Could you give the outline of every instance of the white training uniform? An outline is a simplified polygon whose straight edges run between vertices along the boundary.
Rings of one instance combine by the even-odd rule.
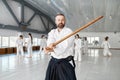
[[[103,51],[103,55],[105,56],[109,55],[110,57],[112,54],[109,49],[110,47],[110,45],[108,41],[104,41],[101,46],[104,48]]]
[[[27,46],[28,56],[31,56],[32,54],[32,43],[30,35],[27,41]]]
[[[40,41],[40,48],[39,53],[43,52],[42,51],[42,49],[44,49],[47,45],[47,40],[45,38],[41,38]]]
[[[88,40],[84,41],[83,45],[84,43],[83,48],[83,53],[87,54],[88,52],[88,41],[86,41]]]
[[[73,46],[74,42],[74,37],[72,36],[70,37],[57,45],[56,46],[54,49],[54,52],[51,52],[51,56],[53,56],[53,57],[58,59],[65,58],[71,55],[73,56],[73,50],[74,44]],[[72,30],[66,27],[64,27],[59,33],[58,29],[54,29],[50,31],[48,35],[47,46],[52,43],[53,43],[61,39],[67,35],[73,32],[72,31]]]
[[[74,60],[82,61],[81,60],[81,55],[82,51],[81,53],[82,46],[81,43],[81,39],[75,39],[74,44],[75,42],[75,51]]]
[[[24,40],[19,38],[16,40],[17,53],[17,56],[19,56],[20,52],[23,57],[24,55],[23,48]]]

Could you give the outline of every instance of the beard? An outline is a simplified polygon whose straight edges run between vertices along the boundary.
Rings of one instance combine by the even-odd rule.
[[[58,26],[58,28],[63,28],[65,25],[63,23],[59,23]]]

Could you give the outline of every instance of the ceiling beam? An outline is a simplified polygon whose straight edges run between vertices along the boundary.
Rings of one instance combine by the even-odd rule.
[[[12,10],[8,4],[6,0],[2,0],[8,10],[18,25],[19,25],[19,22],[17,18]]]
[[[27,24],[31,24],[30,23],[33,19],[35,17],[36,13],[35,12],[27,22]]]
[[[21,5],[21,1],[23,1],[25,6],[26,6],[31,9],[38,14],[38,15],[43,16],[49,20],[53,25],[54,27],[55,25],[54,21],[49,17],[49,16],[42,12],[38,9],[33,6],[27,2],[23,0],[13,0],[20,3]]]
[[[21,5],[21,23],[24,23],[24,2],[22,0]]]
[[[6,25],[0,24],[0,29],[6,29],[19,31],[26,32],[30,32],[42,34],[47,34],[49,32],[45,31],[40,31],[28,28],[25,29],[25,31],[21,29],[23,29],[23,28],[16,26],[10,25]]]
[[[46,25],[42,17],[39,15],[40,18],[43,24],[45,29],[47,30],[45,31],[49,31],[49,30]]]

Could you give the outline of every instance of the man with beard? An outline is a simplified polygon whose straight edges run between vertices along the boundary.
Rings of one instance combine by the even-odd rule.
[[[55,21],[57,28],[50,31],[48,35],[47,46],[44,50],[46,54],[47,53],[51,55],[51,61],[50,59],[46,74],[45,80],[76,80],[75,69],[75,65],[74,60],[72,55],[73,55],[74,40],[74,36],[72,36],[62,42],[55,46],[54,47],[54,42],[58,41],[59,40],[70,33],[72,33],[72,30],[66,27],[65,26],[65,16],[62,14],[57,14],[56,18],[55,16]],[[69,62],[72,61],[72,63]]]

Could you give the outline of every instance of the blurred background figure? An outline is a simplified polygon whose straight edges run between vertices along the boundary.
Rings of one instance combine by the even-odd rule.
[[[19,35],[19,36],[16,41],[17,52],[17,56],[21,55],[20,54],[20,52],[22,56],[24,56],[23,47],[24,42],[23,37],[23,35]]]
[[[97,40],[93,41],[94,45],[94,46],[98,46],[99,44],[99,43]]]
[[[82,51],[81,39],[79,35],[80,34],[76,34],[74,43],[75,45],[75,51],[74,60],[82,61],[81,60],[81,56],[82,52],[81,49]]]
[[[109,49],[110,47],[110,45],[108,41],[109,37],[107,36],[106,36],[104,41],[103,41],[101,46],[104,48],[103,51],[103,55],[105,56],[109,56],[109,58],[112,54]]]
[[[33,38],[31,33],[28,33],[28,39],[26,45],[28,54],[28,58],[29,56],[31,59],[32,55],[32,50]]]
[[[43,50],[47,45],[46,41],[47,42],[45,35],[42,35],[40,41],[40,48],[39,53],[40,55]]]

